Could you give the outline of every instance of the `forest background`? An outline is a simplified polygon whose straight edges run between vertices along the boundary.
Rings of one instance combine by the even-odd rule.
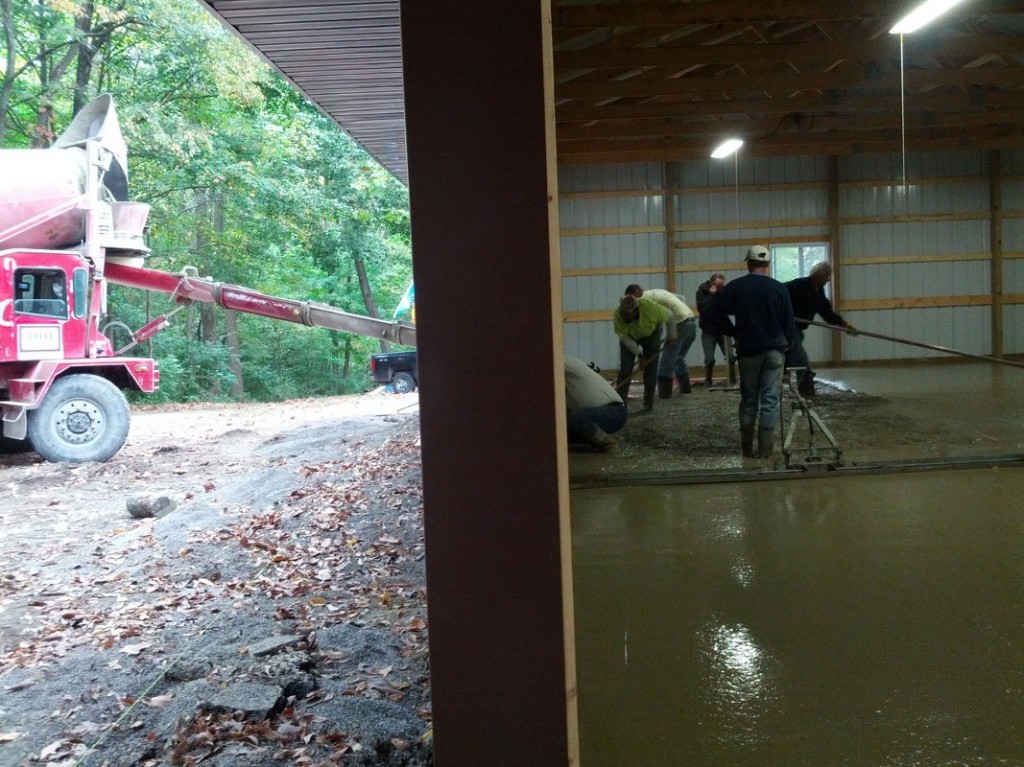
[[[83,106],[100,93],[113,95],[129,153],[130,199],[152,205],[146,242],[152,250],[146,266],[172,273],[195,266],[200,275],[289,299],[319,301],[355,314],[390,317],[412,279],[408,198],[406,189],[323,114],[193,0],[0,0],[3,34],[0,43],[0,148],[47,148]],[[181,311],[144,352],[155,357],[161,365],[161,389],[148,402],[244,399],[265,401],[362,391],[370,384],[369,356],[383,349],[380,341],[229,312],[205,303]],[[168,296],[114,286],[109,317],[133,329],[174,307]]]

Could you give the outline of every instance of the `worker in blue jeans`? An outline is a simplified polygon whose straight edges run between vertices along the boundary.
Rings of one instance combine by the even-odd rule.
[[[671,315],[667,323],[675,328],[677,338],[674,344],[666,344],[660,353],[657,371],[658,394],[660,398],[671,398],[673,389],[673,375],[678,383],[680,394],[691,394],[690,379],[686,356],[696,338],[697,328],[697,316],[681,297],[667,290],[659,289],[644,289],[636,283],[626,286],[625,295],[637,298],[649,298],[667,310]]]
[[[569,443],[586,443],[603,452],[615,446],[615,439],[610,435],[622,429],[627,419],[627,408],[619,395],[607,380],[580,359],[566,356],[564,363],[565,389],[567,416],[567,434]]]
[[[768,248],[761,244],[749,247],[745,258],[748,274],[729,282],[709,308],[712,328],[727,327],[728,315],[735,316],[734,337],[740,377],[740,394],[739,417],[743,457],[771,457],[774,447],[775,435],[780,419],[780,397],[786,350],[795,346],[797,337],[791,300],[786,286],[769,276],[770,260]],[[758,435],[758,449],[755,454],[753,443],[755,427]]]
[[[619,373],[615,386],[623,402],[627,401],[630,382],[638,358],[643,377],[643,412],[650,412],[653,408],[656,380],[657,365],[662,345],[662,327],[666,333],[664,345],[671,348],[677,341],[676,325],[670,322],[671,313],[647,297],[636,298],[627,294],[621,299],[619,307],[613,314],[613,327],[619,339],[620,364]]]

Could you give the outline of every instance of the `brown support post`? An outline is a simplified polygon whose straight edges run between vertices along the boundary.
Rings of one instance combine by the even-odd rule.
[[[421,392],[421,424],[434,743],[436,767],[561,767],[578,764],[572,618],[561,313],[557,257],[557,193],[554,166],[551,14],[548,2],[455,0],[443,3],[401,3],[403,57]]]
[[[990,233],[991,270],[991,357],[1002,357],[1004,353],[1004,310],[1003,280],[1002,193],[1002,156],[1000,150],[992,150],[989,154]]]
[[[675,241],[676,219],[675,212],[676,190],[678,186],[678,165],[674,162],[665,162],[665,186],[663,198],[663,202],[666,244],[666,289],[671,292],[676,293],[676,274]]]
[[[831,284],[831,298],[834,306],[838,309],[841,303],[842,291],[842,277],[840,244],[841,240],[840,233],[840,209],[838,175],[838,159],[835,155],[828,157],[827,176],[827,191],[829,246],[830,260],[833,267],[833,274]],[[844,334],[832,333],[832,358],[833,364],[840,364],[843,360],[843,350],[842,339]]]

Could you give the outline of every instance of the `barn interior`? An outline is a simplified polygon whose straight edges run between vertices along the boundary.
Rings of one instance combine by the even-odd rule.
[[[756,2],[749,0],[530,3],[496,0],[483,17],[469,0],[422,8],[396,2],[205,0],[208,7],[411,189],[421,364],[424,478],[437,763],[563,765],[1021,763],[1021,716],[1020,514],[1021,376],[1022,330],[1024,235],[1024,7],[1016,0],[970,0],[915,31],[889,32],[917,2]],[[657,401],[652,414],[632,416],[615,450],[600,454],[567,449],[559,369],[565,354],[614,370],[619,352],[609,319],[627,283],[669,289],[689,301],[712,272],[739,277],[743,251],[754,242],[771,246],[774,262],[800,274],[820,259],[832,263],[831,301],[862,336],[811,328],[806,343],[823,389],[812,405],[843,452],[751,463],[738,456],[734,393],[725,385]],[[466,351],[497,349],[505,370],[466,364]],[[727,137],[744,140],[738,152],[718,160],[710,152]],[[809,416],[786,404],[803,437]],[[687,356],[692,369],[702,368],[699,342]],[[700,431],[710,410],[717,428]]]

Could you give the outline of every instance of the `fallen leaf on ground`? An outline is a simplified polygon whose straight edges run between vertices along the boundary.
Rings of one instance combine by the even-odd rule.
[[[135,656],[139,654],[144,650],[151,646],[152,643],[148,642],[144,642],[132,645],[127,645],[121,648],[120,652],[130,655]]]

